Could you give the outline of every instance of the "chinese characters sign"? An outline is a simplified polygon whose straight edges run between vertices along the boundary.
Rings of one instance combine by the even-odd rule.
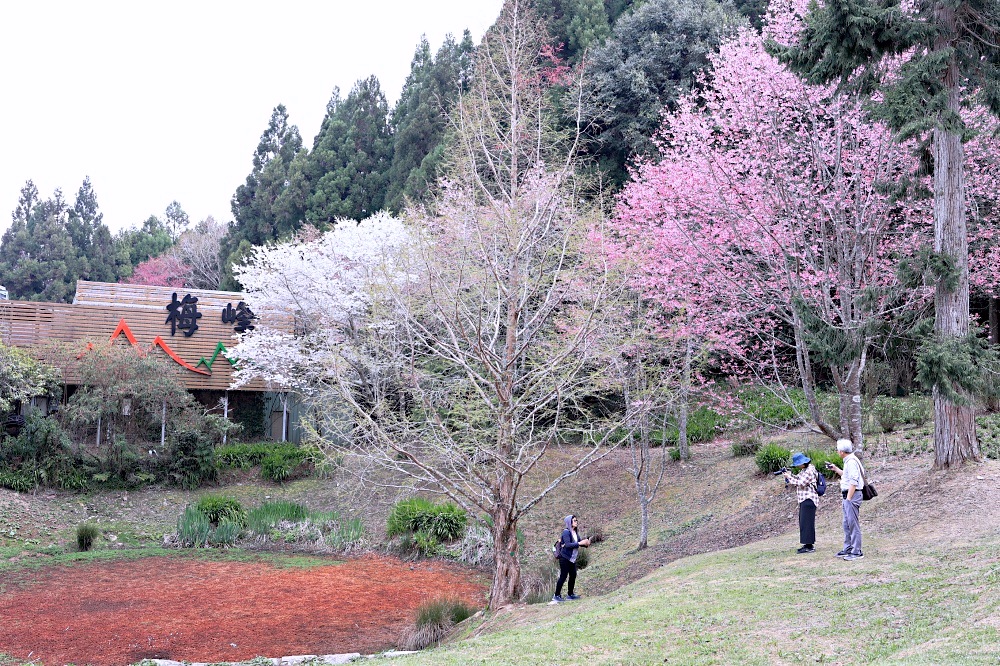
[[[234,331],[237,333],[242,333],[248,330],[252,330],[256,327],[251,323],[257,317],[245,303],[241,301],[237,305],[235,310],[230,302],[222,311],[222,322],[228,324],[234,324]]]
[[[171,336],[175,335],[177,329],[181,329],[186,337],[190,337],[199,327],[196,321],[203,316],[197,309],[198,298],[188,294],[179,302],[175,291],[172,295],[172,302],[165,307],[169,313],[165,323],[171,325]]]
[[[185,337],[191,337],[199,328],[198,321],[203,315],[198,309],[198,298],[193,296],[189,293],[179,300],[177,294],[173,292],[171,303],[165,307],[169,314],[164,323],[171,325],[171,336],[176,335],[176,330],[181,330]],[[245,303],[241,301],[235,307],[230,303],[222,310],[221,321],[225,324],[233,324],[233,328],[236,333],[243,333],[249,330],[254,330],[253,321],[258,318]]]

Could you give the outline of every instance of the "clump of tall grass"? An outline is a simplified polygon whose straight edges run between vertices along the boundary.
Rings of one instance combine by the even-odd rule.
[[[247,516],[247,526],[249,531],[258,534],[266,535],[272,529],[282,522],[288,522],[292,523],[304,521],[309,513],[303,505],[288,501],[279,500],[264,503],[258,507],[251,509]]]
[[[361,518],[344,519],[336,512],[311,512],[302,505],[287,501],[272,501],[250,510],[247,517],[247,530],[259,543],[279,539],[286,543],[306,542],[319,546],[327,546],[336,550],[347,550],[361,542],[364,536],[364,526]]]
[[[188,505],[178,520],[178,538],[182,546],[199,548],[206,545],[213,528],[209,518],[194,505]]]
[[[84,552],[88,551],[92,548],[95,541],[101,534],[99,527],[91,523],[83,523],[77,526],[76,534],[76,538],[79,551]]]
[[[408,650],[419,650],[439,642],[448,634],[455,625],[470,617],[475,613],[475,609],[461,600],[455,599],[438,599],[423,603],[417,610],[414,625],[406,630],[401,640],[401,648]]]
[[[559,574],[559,566],[551,558],[547,558],[545,562],[525,572],[522,577],[522,592],[521,601],[528,604],[547,603],[552,599]]]

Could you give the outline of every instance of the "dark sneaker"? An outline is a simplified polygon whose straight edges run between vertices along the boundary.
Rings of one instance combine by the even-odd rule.
[[[815,548],[812,546],[803,546],[796,550],[797,554],[802,554],[811,553],[815,552]]]
[[[551,603],[555,604],[564,602],[566,600],[560,595],[554,595]]]
[[[576,600],[580,599],[580,596],[575,594],[570,594],[565,598],[568,600]]]
[[[847,548],[842,550],[837,553],[836,553],[835,557],[843,558],[845,556],[851,553],[851,549]]]
[[[842,558],[846,561],[850,561],[859,560],[864,558],[864,553],[853,554],[855,553],[849,553]]]

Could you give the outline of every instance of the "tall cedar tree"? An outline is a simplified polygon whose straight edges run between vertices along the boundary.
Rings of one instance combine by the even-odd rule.
[[[610,35],[610,29],[619,16],[636,3],[635,0],[558,0],[535,0],[531,4],[536,12],[545,22],[551,37],[551,44],[559,50],[561,56],[574,63],[578,62],[588,48],[598,45]]]
[[[301,136],[296,126],[289,124],[287,109],[280,103],[273,111],[268,125],[253,156],[253,168],[243,185],[239,186],[231,201],[231,206],[234,218],[223,241],[220,253],[224,266],[223,289],[238,289],[239,285],[233,278],[230,267],[234,261],[239,261],[250,246],[264,244],[296,229],[301,222],[303,214],[302,206],[294,200],[294,188],[289,187],[291,164],[303,149]]]
[[[464,93],[471,76],[472,57],[475,49],[470,33],[466,30],[460,43],[449,35],[433,58],[426,37],[418,44],[411,65],[411,71],[403,87],[400,98],[392,113],[390,121],[394,144],[384,207],[397,214],[402,209],[407,199],[413,202],[425,201],[439,175],[446,144],[447,116],[459,94]]]
[[[346,99],[341,100],[339,89],[335,89],[327,108],[327,114],[304,166],[305,186],[307,193],[305,217],[308,222],[322,228],[341,218],[361,220],[384,208],[389,169],[392,159],[392,142],[388,120],[388,105],[377,78],[372,76],[356,82]],[[301,184],[300,174],[292,175]]]
[[[127,264],[116,252],[110,231],[104,223],[89,179],[85,179],[71,208],[58,188],[48,200],[41,200],[37,188],[30,179],[22,189],[17,207],[12,216],[12,223],[0,241],[0,283],[8,288],[10,297],[14,299],[71,302],[78,278],[114,281]]]
[[[816,82],[838,81],[843,88],[880,89],[884,98],[877,110],[905,139],[919,136],[930,150],[934,179],[934,254],[946,274],[936,280],[934,342],[926,347],[925,377],[933,379],[935,468],[946,468],[982,457],[976,434],[969,373],[975,370],[965,363],[959,373],[946,369],[968,353],[962,349],[970,334],[967,209],[963,141],[967,128],[960,111],[973,100],[983,103],[995,114],[1000,115],[1000,4],[993,0],[832,0],[819,5],[813,2],[797,44],[787,47],[772,47],[791,67]],[[939,359],[932,369],[926,362],[935,357]]]
[[[134,227],[121,230],[115,238],[115,243],[118,247],[118,250],[133,268],[148,259],[159,256],[168,250],[173,244],[169,230],[164,222],[155,215],[151,215],[138,227]],[[131,272],[124,270],[122,276],[127,277]]]

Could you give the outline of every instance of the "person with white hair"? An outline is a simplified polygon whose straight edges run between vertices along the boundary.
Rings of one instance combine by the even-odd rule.
[[[826,468],[840,476],[840,487],[843,499],[842,504],[843,516],[844,544],[843,549],[835,555],[847,561],[857,560],[864,557],[862,549],[862,538],[859,519],[864,479],[861,463],[853,451],[853,445],[850,439],[838,439],[837,444],[837,451],[843,462],[843,469],[831,463],[827,463]]]

